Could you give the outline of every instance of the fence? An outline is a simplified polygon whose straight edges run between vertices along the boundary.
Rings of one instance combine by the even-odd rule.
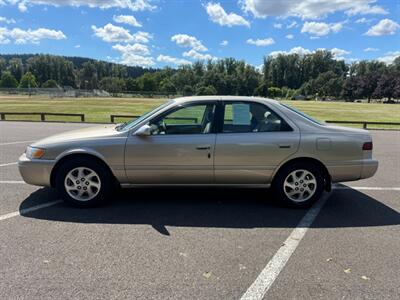
[[[141,116],[127,115],[110,115],[110,117],[111,123],[115,123],[115,119],[118,118],[128,118],[132,119],[140,117]],[[192,117],[174,117],[172,118],[164,118],[166,119],[173,120],[177,120],[192,121],[195,123],[199,122],[198,121],[198,118]]]
[[[400,123],[396,122],[382,122],[364,121],[335,121],[329,120],[324,122],[328,123],[345,124],[362,124],[364,129],[368,129],[368,124],[375,125],[395,126],[400,126]]]
[[[81,122],[85,122],[85,115],[83,114],[62,113],[54,113],[36,112],[0,112],[0,120],[4,121],[5,119],[6,121],[6,115],[12,115],[27,116],[31,115],[35,116],[40,115],[40,120],[42,121],[46,121],[46,116],[68,116],[79,117],[81,121]]]

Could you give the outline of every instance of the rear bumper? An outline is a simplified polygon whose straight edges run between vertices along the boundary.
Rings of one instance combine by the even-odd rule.
[[[379,164],[377,160],[369,159],[371,160],[365,160],[362,167],[360,179],[363,179],[372,177],[376,172]]]
[[[31,159],[27,158],[25,154],[22,154],[19,159],[18,164],[19,171],[22,177],[25,182],[32,185],[43,186],[50,186],[50,180],[51,172],[56,161],[51,160]]]

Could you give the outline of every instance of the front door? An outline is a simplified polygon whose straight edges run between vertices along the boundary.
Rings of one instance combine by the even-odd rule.
[[[224,102],[221,114],[223,116],[223,123],[217,136],[215,154],[215,178],[217,183],[223,183],[266,184],[270,183],[272,173],[277,166],[286,158],[297,151],[300,137],[298,130],[289,126],[282,118],[266,106],[260,103],[254,102],[242,102],[235,101],[231,102]]]
[[[152,134],[146,137],[130,135],[127,141],[125,153],[125,167],[129,182],[137,184],[179,184],[210,183],[214,182],[213,157],[216,136],[213,129],[215,103],[210,101],[203,103],[188,104],[176,107],[151,120],[149,124],[152,128]]]

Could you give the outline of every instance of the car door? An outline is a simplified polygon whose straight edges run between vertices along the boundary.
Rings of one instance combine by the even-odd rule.
[[[290,126],[282,117],[265,105],[258,102],[244,101],[224,101],[219,112],[220,120],[219,129],[216,140],[214,165],[215,169],[215,178],[217,183],[270,184],[271,176],[274,170],[283,160],[297,151],[300,137],[298,129],[294,126]]]
[[[190,103],[175,107],[149,121],[151,128],[151,136],[137,136],[132,134],[128,137],[125,152],[125,168],[129,182],[139,184],[205,184],[214,182],[213,157],[216,135],[214,131],[214,124],[215,102],[211,101]]]

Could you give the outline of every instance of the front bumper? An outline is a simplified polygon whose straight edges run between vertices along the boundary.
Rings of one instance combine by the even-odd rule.
[[[25,153],[19,157],[18,165],[19,171],[22,177],[25,182],[32,185],[43,186],[51,186],[50,182],[51,172],[55,164],[55,161],[51,160],[35,159],[31,159],[27,158]]]
[[[361,172],[361,179],[369,178],[373,176],[376,172],[379,164],[377,160],[369,159],[371,160],[364,160]]]

